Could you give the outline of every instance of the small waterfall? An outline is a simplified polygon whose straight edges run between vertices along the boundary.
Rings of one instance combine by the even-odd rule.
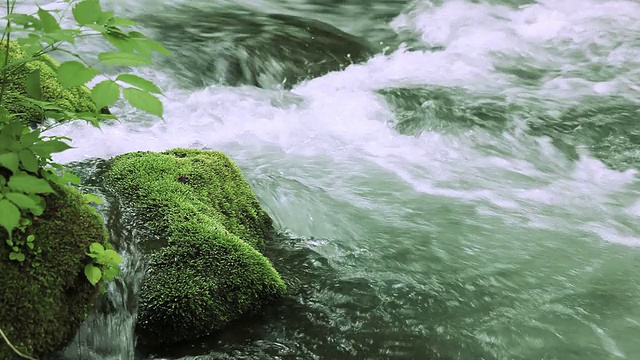
[[[103,186],[101,177],[108,163],[97,158],[88,161],[72,163],[68,166],[83,178],[82,191],[95,193],[106,201],[96,208],[101,214],[109,231],[111,243],[123,258],[120,275],[107,285],[106,293],[98,296],[95,306],[89,313],[87,319],[80,329],[73,342],[64,352],[62,358],[66,360],[133,360],[141,357],[137,352],[134,330],[137,307],[137,298],[144,274],[145,267],[139,241],[140,226],[136,226],[122,209],[117,201]]]

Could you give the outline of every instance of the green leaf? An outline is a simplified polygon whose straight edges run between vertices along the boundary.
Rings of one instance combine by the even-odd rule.
[[[117,17],[117,16],[112,18],[106,23],[110,26],[122,26],[127,27],[136,25],[136,22],[125,18]]]
[[[107,11],[101,14],[97,22],[98,24],[103,25],[108,25],[109,22],[114,16],[113,12]]]
[[[34,244],[32,242],[28,242],[30,243],[27,243],[27,246],[31,249],[35,248],[34,247]]]
[[[15,121],[7,124],[2,127],[0,127],[0,134],[4,137],[8,138],[9,141],[13,142],[15,137],[19,137],[22,133],[25,128],[25,127],[22,123]],[[4,145],[2,142],[0,145]]]
[[[115,265],[123,263],[123,260],[121,256],[115,251],[111,249],[107,249],[109,250],[106,250],[104,255],[105,259],[105,261],[111,264]]]
[[[19,252],[20,250],[21,249],[17,246],[12,246],[12,250],[15,252]]]
[[[96,69],[84,67],[85,65],[77,61],[68,61],[63,63],[58,67],[57,72],[60,81],[64,88],[79,86],[85,84],[95,77],[99,73]]]
[[[32,151],[28,149],[24,149],[19,152],[19,157],[23,168],[28,171],[33,173],[37,173],[39,169],[39,162],[38,158],[34,155]]]
[[[152,82],[136,75],[130,74],[121,74],[115,79],[124,82],[137,87],[143,90],[145,90],[151,93],[156,93],[160,94],[161,90]]]
[[[32,98],[38,100],[42,100],[42,92],[40,78],[41,74],[40,69],[36,69],[30,73],[27,77],[25,85],[25,89],[28,95]]]
[[[0,166],[1,166],[8,169],[13,173],[15,174],[19,169],[19,155],[13,152],[9,152],[9,153],[0,154]]]
[[[105,28],[106,30],[103,35],[107,35],[118,38],[131,43],[131,39],[129,38],[128,33],[120,29],[119,27],[107,25]],[[134,52],[132,51],[124,51],[127,52]]]
[[[47,33],[53,32],[57,30],[60,30],[60,26],[58,22],[53,15],[52,15],[47,11],[41,8],[38,8],[38,17],[40,18],[43,28],[43,30]]]
[[[162,117],[163,111],[163,105],[161,101],[154,96],[149,93],[148,92],[133,88],[125,88],[123,92],[125,99],[134,107],[138,109],[160,117]]]
[[[102,14],[102,10],[98,0],[84,0],[73,7],[72,12],[75,19],[78,23],[80,25],[94,24],[100,19]]]
[[[62,120],[72,120],[70,119],[66,119],[65,115],[57,112],[51,111],[45,111],[44,114],[46,118],[50,118],[60,123],[65,122]]]
[[[96,105],[98,109],[114,104],[118,99],[120,95],[120,88],[117,83],[111,80],[105,80],[95,85],[91,91],[92,98]]]
[[[88,24],[90,25],[85,25],[88,27],[93,30],[94,30],[103,34],[108,31],[106,27],[102,25],[92,24]]]
[[[10,116],[10,112],[4,106],[0,106],[0,117],[8,117]],[[4,56],[4,54],[0,55],[0,56]],[[1,57],[0,59],[2,59]]]
[[[46,180],[24,173],[22,173],[11,176],[8,183],[8,187],[13,190],[26,193],[35,193],[39,194],[46,193],[50,193],[54,192],[54,191]]]
[[[105,249],[103,245],[99,243],[95,242],[90,245],[90,252],[95,253],[100,253],[98,254],[104,253]]]
[[[42,39],[40,35],[31,33],[26,37],[21,37],[15,40],[22,46],[25,53],[26,57],[13,61],[12,64],[16,64],[25,62],[29,62],[33,61],[32,56],[37,53],[43,50]]]
[[[76,113],[74,119],[83,120],[84,120],[91,125],[97,128],[100,128],[100,121],[98,120],[103,119],[103,118],[102,114],[91,113],[87,112],[84,112],[80,113]]]
[[[37,129],[24,134],[23,134],[21,139],[20,142],[23,148],[25,148],[29,147],[35,143],[38,139],[41,133],[40,130],[37,130]]]
[[[173,53],[166,48],[160,43],[156,41],[152,40],[147,40],[145,45],[150,49],[158,53],[159,54],[166,56],[173,56]]]
[[[72,173],[66,172],[62,174],[62,175],[60,178],[63,183],[70,183],[75,184],[77,185],[81,183],[81,179],[76,175]]]
[[[11,252],[9,255],[9,259],[12,260],[16,260],[17,258],[18,253],[14,252]]]
[[[41,141],[34,144],[31,149],[36,155],[42,158],[49,158],[51,154],[64,151],[71,148],[67,143],[59,140],[53,140]]]
[[[94,203],[99,205],[104,203],[104,202],[101,198],[94,194],[86,194],[82,196],[87,203]]]
[[[18,253],[16,257],[16,260],[20,262],[23,262],[25,259],[25,255],[22,253]]]
[[[25,210],[30,209],[37,208],[40,206],[35,202],[28,196],[22,193],[10,192],[5,194],[6,198],[14,204],[21,209]]]
[[[84,269],[84,271],[85,275],[91,284],[95,286],[100,280],[102,276],[102,273],[100,269],[96,267],[92,264],[87,264]]]
[[[128,37],[132,38],[133,39],[146,39],[147,37],[146,35],[137,31],[132,31],[128,33],[127,32]]]
[[[35,239],[35,235],[31,234],[32,235],[28,235],[27,240],[27,242],[33,242]]]
[[[118,33],[108,32],[103,34],[104,38],[108,40],[112,45],[122,52],[130,53],[134,53],[135,49],[134,42],[131,41]]]
[[[40,205],[37,205],[39,206],[32,209],[31,208],[31,213],[36,216],[38,216],[42,215],[43,212],[44,214],[44,206]]]
[[[24,97],[23,100],[29,105],[33,108],[49,110],[60,111],[64,111],[63,109],[59,107],[52,103],[45,101],[41,101],[33,99],[28,97]]]
[[[15,228],[18,227],[21,215],[20,211],[17,206],[16,206],[7,199],[2,199],[4,200],[0,200],[0,226],[6,229],[9,235],[10,235]]]
[[[143,52],[148,52],[150,53],[154,51],[162,55],[169,56],[174,55],[168,50],[160,43],[156,41],[152,40],[137,40],[137,48]]]
[[[9,15],[8,14],[7,18],[11,19],[15,24],[20,25],[26,28],[30,27],[36,29],[41,28],[41,21],[35,17],[31,15],[24,14],[18,13],[13,13]]]
[[[60,185],[64,185],[64,183],[58,175],[57,173],[48,170],[48,169],[45,171],[41,171],[41,174],[40,174],[43,178],[48,180],[53,183]]]
[[[173,54],[163,46],[163,45],[156,41],[148,39],[145,35],[140,33],[136,31],[132,31],[127,34],[127,43],[133,44],[133,46],[138,53],[146,58],[150,58],[154,51],[162,55],[167,56],[173,56]]]
[[[56,42],[67,42],[71,44],[75,44],[75,39],[79,36],[81,32],[77,29],[61,29],[54,31],[47,34],[46,38],[50,39],[48,42],[52,44]],[[55,66],[51,69],[55,71]]]
[[[143,57],[136,54],[131,53],[113,52],[105,52],[98,55],[98,59],[102,62],[108,65],[123,66],[132,66],[147,65],[151,64],[151,60]]]
[[[119,266],[105,266],[104,271],[104,276],[103,274],[104,281],[110,281],[120,274],[120,270]]]

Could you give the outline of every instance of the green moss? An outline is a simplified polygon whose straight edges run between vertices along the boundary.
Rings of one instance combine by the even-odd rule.
[[[116,193],[131,205],[136,213],[142,215],[153,232],[165,238],[168,245],[150,255],[147,271],[140,294],[137,333],[145,343],[174,343],[208,334],[245,314],[253,312],[284,293],[285,285],[271,264],[259,251],[272,228],[271,219],[260,207],[253,193],[235,164],[221,152],[184,149],[175,149],[162,153],[139,152],[119,156],[114,159],[113,166],[107,176]]]
[[[8,85],[3,98],[3,106],[13,114],[17,114],[28,123],[41,123],[44,119],[44,115],[41,109],[30,105],[26,107],[20,99],[26,95],[26,78],[34,71],[40,70],[40,76],[42,100],[51,102],[64,110],[74,112],[97,112],[97,108],[91,98],[91,94],[87,86],[82,86],[64,89],[58,80],[53,68],[58,66],[57,61],[46,55],[42,55],[40,60],[27,62],[10,70],[8,76]],[[25,58],[26,54],[17,42],[11,41],[9,47],[9,62]],[[4,52],[5,46],[3,42],[0,46],[0,51]]]
[[[14,345],[23,352],[38,358],[45,358],[52,353],[62,349],[70,343],[86,316],[87,311],[97,293],[97,289],[89,284],[83,273],[84,265],[90,260],[86,255],[91,242],[107,243],[107,235],[101,218],[95,210],[84,203],[81,195],[76,189],[55,187],[58,194],[49,195],[46,199],[47,207],[45,212],[26,233],[35,235],[36,250],[41,249],[39,254],[28,252],[25,262],[9,261],[10,248],[5,245],[6,234],[0,234],[0,294],[0,326]],[[10,359],[17,358],[4,342],[0,341],[0,359]],[[17,237],[26,237],[21,234]]]

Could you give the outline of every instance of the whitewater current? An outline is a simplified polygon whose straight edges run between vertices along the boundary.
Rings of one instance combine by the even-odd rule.
[[[141,354],[135,349],[134,313],[120,309],[91,319],[62,357],[66,359],[220,359],[550,359],[567,360],[640,359],[640,96],[640,2],[627,0],[443,1],[287,1],[193,2],[212,11],[233,6],[319,19],[381,46],[380,52],[363,63],[297,84],[291,90],[215,84],[197,88],[181,87],[163,67],[132,70],[153,80],[164,90],[164,120],[143,115],[122,102],[112,108],[120,121],[96,129],[77,122],[53,130],[51,134],[73,137],[73,149],[56,156],[57,161],[70,163],[141,150],[159,151],[182,146],[222,150],[236,162],[284,238],[270,249],[273,262],[295,286],[282,307],[275,307],[271,316],[242,324],[217,337],[202,339],[176,349]],[[123,249],[127,262],[123,274],[130,291],[110,289],[114,302],[129,303],[141,280],[141,260],[134,247]],[[162,0],[131,2],[108,0],[104,7],[136,16],[162,4]],[[90,53],[102,45],[89,43],[81,50]],[[152,36],[163,30],[147,29]]]

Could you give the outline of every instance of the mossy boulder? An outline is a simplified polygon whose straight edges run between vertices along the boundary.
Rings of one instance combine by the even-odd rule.
[[[33,124],[41,123],[45,118],[43,111],[36,106],[26,105],[21,99],[27,95],[27,77],[35,71],[40,71],[40,80],[42,100],[47,101],[66,111],[75,112],[89,112],[96,113],[97,109],[92,99],[89,89],[85,86],[80,86],[64,89],[57,77],[54,70],[59,64],[53,59],[47,55],[41,55],[38,60],[27,62],[15,67],[11,67],[8,73],[8,85],[3,97],[2,104],[11,114],[15,114],[26,122]],[[13,40],[9,45],[9,63],[17,60],[24,59],[27,55],[21,46]],[[0,49],[3,53],[6,48],[6,42],[0,45]]]
[[[111,170],[107,174],[107,181],[125,206],[131,208],[136,215],[143,218],[153,238],[161,238],[165,246],[148,252],[147,269],[140,293],[136,331],[143,344],[170,344],[211,334],[244,315],[255,312],[264,304],[274,300],[285,292],[285,285],[272,265],[261,253],[265,239],[272,230],[272,221],[260,206],[237,166],[221,152],[187,149],[174,149],[163,153],[139,152],[121,155],[114,158]]]
[[[107,245],[107,234],[101,217],[95,210],[85,203],[81,194],[75,189],[68,187],[54,187],[58,194],[49,194],[45,199],[47,207],[44,213],[33,222],[24,235],[16,230],[13,240],[23,240],[29,234],[35,235],[34,250],[30,250],[25,246],[26,261],[20,262],[9,260],[10,247],[6,245],[7,236],[4,230],[0,235],[0,327],[14,345],[22,352],[39,359],[49,358],[53,353],[66,347],[72,340],[86,316],[88,309],[92,305],[98,290],[88,282],[84,274],[84,266],[92,260],[86,255],[92,242],[97,242]],[[0,340],[0,359],[18,359],[4,341]]]

